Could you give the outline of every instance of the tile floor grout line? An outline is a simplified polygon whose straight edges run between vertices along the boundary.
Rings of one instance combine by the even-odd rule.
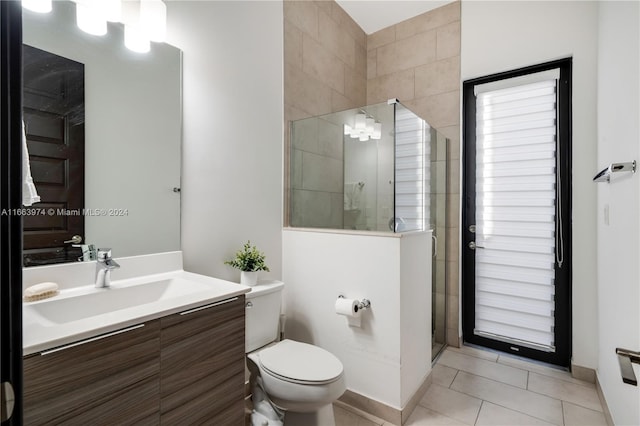
[[[502,363],[500,363],[496,361],[495,364],[505,367],[513,368],[519,370],[524,371],[528,373],[531,371],[525,368]],[[479,357],[478,357],[461,352],[456,352],[459,354],[466,355],[471,357],[489,362],[493,362],[492,361]],[[435,364],[440,364],[440,359],[439,361]],[[550,377],[555,378],[551,376],[546,376],[546,377]],[[442,364],[441,365],[447,366],[448,365]],[[453,367],[449,367],[450,368],[455,368]]]
[[[481,400],[481,404],[477,414],[474,422],[474,426],[477,425],[479,419],[480,413],[484,404],[485,400]]]
[[[460,369],[443,364],[439,364],[446,367],[458,370],[458,372],[460,371],[480,377],[495,381],[501,383],[518,388],[519,389],[528,390],[525,388],[523,388],[519,386],[504,382],[500,380],[481,375],[464,369]],[[528,385],[528,372],[527,370],[523,370],[519,369],[522,371],[526,373],[527,373],[527,384],[525,385]],[[457,378],[457,373],[456,376]],[[454,379],[455,381],[455,376]]]
[[[457,369],[456,370],[456,374],[455,374],[453,379],[449,385],[448,388],[451,389],[451,387],[458,375],[461,370]]]
[[[470,373],[466,372],[466,374],[472,375],[483,379],[492,381],[496,383],[502,384],[517,389],[522,390],[536,394],[536,395],[541,396],[560,402],[562,407],[562,400],[546,395],[524,389],[498,381],[480,376]],[[548,423],[552,423],[548,421],[526,413],[516,409],[507,407],[495,402],[487,400],[487,402],[500,406],[504,408],[542,420]],[[469,393],[460,390],[452,389],[452,391],[457,392],[464,395],[470,396],[470,397],[484,401],[483,399]]]
[[[534,373],[555,379],[589,388],[594,388],[593,384],[573,377],[570,371],[566,371],[561,369],[555,369],[551,367],[546,367],[543,365],[539,365],[542,368],[547,368],[552,371],[560,373],[564,372],[570,375],[568,379],[559,378],[553,375],[544,373],[539,371],[532,370],[526,367],[513,365],[506,362],[500,362],[500,358],[504,356],[499,353],[495,361],[493,361],[477,356],[472,353],[462,351],[460,348],[450,349],[456,353],[469,356],[478,359],[496,363],[496,364],[513,368],[529,372],[530,373]],[[525,363],[529,362],[527,360],[518,358],[511,358],[506,355],[505,359],[513,359]],[[490,354],[494,352],[489,351],[485,352]],[[482,349],[473,348],[477,350],[482,351]],[[532,362],[530,363],[533,365],[538,365]],[[566,380],[571,379],[573,380]]]
[[[499,403],[494,402],[490,401],[485,401],[489,403],[505,409],[511,411],[542,421],[551,424],[555,424],[547,419],[544,419],[540,417],[512,408],[502,405]],[[556,425],[559,426],[564,426],[562,425]],[[564,424],[564,419],[563,422]]]
[[[571,381],[566,379],[557,377],[552,375],[543,373],[539,371],[527,370],[531,373],[534,373],[542,376],[567,383],[573,384],[584,387],[590,389],[595,389],[595,384],[594,384],[574,378],[573,376],[570,377]]]
[[[604,413],[603,409],[602,411],[588,407],[580,403],[566,400],[542,393],[532,390],[527,389],[528,392],[534,393],[538,395],[543,396],[557,400],[561,402],[566,402],[577,406],[586,409],[597,412]],[[603,408],[600,402],[600,408]]]
[[[464,422],[445,413],[437,410],[436,408],[424,406],[419,401],[418,406],[419,406],[427,410],[429,410],[443,416],[458,421],[456,422],[464,423]],[[460,393],[460,394],[469,396],[471,396],[458,391],[452,390],[454,392]],[[440,386],[444,388],[444,386],[438,385],[436,383],[436,386]],[[472,397],[474,398],[483,401],[479,398],[478,398]]]
[[[507,363],[503,363],[499,362],[500,355],[495,362],[496,364],[524,371],[528,373],[533,373],[549,378],[564,382],[581,386],[590,389],[594,389],[594,385],[588,382],[585,382],[575,378],[572,376],[566,379],[560,378],[550,374],[546,374],[542,372],[533,370],[520,366],[515,366]],[[453,352],[489,362],[493,362],[481,357],[475,356],[471,354],[453,350]],[[444,364],[441,364],[439,361],[435,364],[439,364],[450,368],[454,368],[455,367],[450,367]],[[564,372],[561,370],[553,370],[551,371]],[[522,362],[526,362],[528,361],[520,360]],[[565,372],[570,375],[570,372]],[[571,379],[573,380],[566,380]],[[578,383],[583,382],[585,383]]]
[[[476,374],[468,372],[465,371],[464,373],[487,380],[507,386],[520,390],[529,391],[526,389],[524,389],[518,386],[515,386],[507,383],[501,382],[501,381],[486,377]],[[546,396],[553,399],[557,399],[546,395],[544,396]],[[536,393],[536,394],[541,395],[543,394]]]

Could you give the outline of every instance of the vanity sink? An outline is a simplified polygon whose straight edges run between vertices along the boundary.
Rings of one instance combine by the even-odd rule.
[[[179,278],[171,278],[142,284],[126,286],[119,286],[115,285],[109,288],[96,290],[85,294],[73,295],[69,297],[40,302],[29,306],[34,313],[54,324],[62,324],[86,319],[92,317],[122,310],[147,304],[152,304],[164,300],[169,300],[200,292],[206,292],[212,290],[205,284]]]
[[[93,284],[62,290],[59,295],[52,298],[23,304],[23,351],[25,355],[57,347],[72,342],[92,337],[125,327],[219,301],[239,296],[249,291],[249,287],[227,281],[191,273],[180,270],[166,273],[113,281],[109,288],[95,288]]]

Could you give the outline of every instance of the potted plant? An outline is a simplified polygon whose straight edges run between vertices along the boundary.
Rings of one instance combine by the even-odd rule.
[[[251,286],[256,285],[259,271],[269,271],[268,267],[265,263],[265,255],[258,250],[256,246],[251,246],[250,241],[244,244],[243,248],[237,252],[234,259],[223,262],[241,271],[241,279],[240,283]]]

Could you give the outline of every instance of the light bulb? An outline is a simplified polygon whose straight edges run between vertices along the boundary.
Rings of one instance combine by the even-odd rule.
[[[22,0],[22,7],[31,11],[39,13],[47,13],[51,12],[52,8],[52,0]]]
[[[352,129],[349,125],[345,124],[344,127],[344,135],[351,135],[352,133]]]
[[[99,36],[105,35],[107,32],[107,28],[106,19],[101,15],[101,11],[97,2],[84,0],[76,2],[76,17],[77,25],[80,29],[89,34]]]
[[[375,122],[374,125],[374,129],[372,135],[372,139],[378,140],[381,139],[381,134],[382,126],[380,122]]]
[[[143,30],[151,41],[160,42],[164,42],[166,35],[166,6],[162,0],[140,0],[140,23]]]
[[[366,116],[364,113],[360,113],[355,115],[355,124],[354,128],[358,131],[363,130],[366,128]]]
[[[374,130],[374,126],[375,120],[372,118],[366,118],[366,131],[370,134],[372,134]]]
[[[122,22],[122,5],[121,0],[103,0],[103,11],[105,19],[110,22]]]
[[[145,35],[140,26],[132,25],[126,25],[125,23],[124,40],[125,46],[129,49],[135,52],[140,53],[146,53],[150,51],[150,41]]]
[[[365,133],[361,133],[359,137],[359,140],[363,142],[369,140],[369,135]]]

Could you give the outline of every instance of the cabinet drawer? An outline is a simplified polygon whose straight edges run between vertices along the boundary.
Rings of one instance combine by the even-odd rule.
[[[160,321],[152,321],[139,328],[93,341],[76,345],[54,352],[34,355],[24,359],[24,416],[26,425],[79,424],[88,424],[79,420],[89,412],[92,425],[115,424],[105,418],[127,418],[134,412],[140,412],[142,418],[160,410],[157,402],[159,387],[159,355],[160,346],[159,331]],[[141,397],[138,401],[130,397],[139,393]]]
[[[171,422],[180,420],[180,424],[227,424],[211,422],[217,414],[228,408],[233,401],[237,402],[239,419],[244,419],[244,371],[245,359],[244,317],[245,313],[244,296],[224,303],[184,315],[172,315],[161,320],[161,411],[163,424],[177,424]]]

